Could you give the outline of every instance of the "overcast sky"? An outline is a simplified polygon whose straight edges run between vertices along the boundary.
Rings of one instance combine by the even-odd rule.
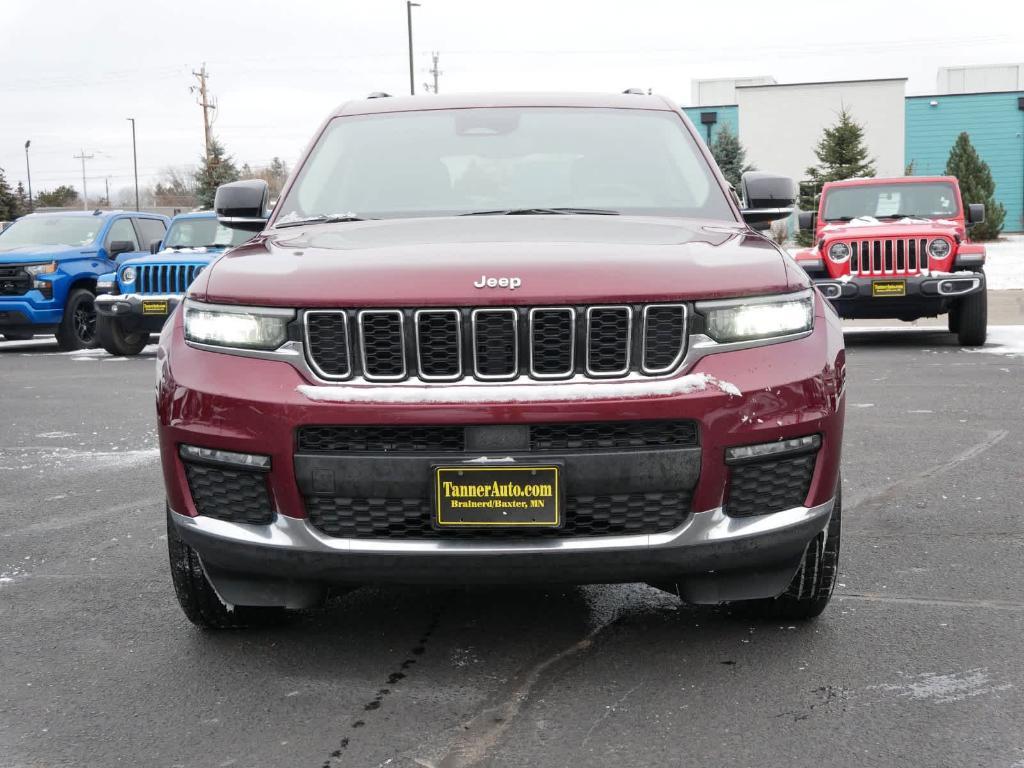
[[[81,191],[80,149],[95,157],[86,164],[90,195],[101,191],[108,176],[112,194],[131,183],[130,117],[137,118],[140,185],[152,184],[166,166],[195,165],[202,151],[202,114],[189,87],[197,84],[192,74],[205,60],[219,108],[214,130],[238,163],[264,164],[277,154],[292,164],[326,114],[340,102],[378,89],[401,95],[409,90],[404,0],[259,0],[142,2],[135,0],[2,0],[0,19],[0,163],[12,185],[25,178],[24,141],[30,138],[33,191],[70,183]],[[908,95],[934,92],[938,66],[1024,61],[1024,3],[1000,3],[998,9],[945,0],[927,2],[747,2],[519,0],[423,0],[414,10],[416,90],[429,78],[430,50],[440,51],[441,92],[492,90],[562,90],[617,91],[629,87],[653,88],[684,105],[690,101],[690,79],[763,75],[789,82],[906,76]]]

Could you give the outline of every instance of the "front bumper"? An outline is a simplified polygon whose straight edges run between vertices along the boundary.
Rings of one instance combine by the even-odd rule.
[[[985,275],[981,272],[958,272],[958,273],[908,277],[896,276],[854,277],[839,280],[821,277],[812,278],[815,285],[825,298],[829,299],[842,318],[896,318],[911,320],[921,317],[937,316],[948,312],[955,302],[966,296],[986,291]]]
[[[116,322],[126,332],[130,333],[138,331],[159,332],[184,296],[179,294],[104,294],[96,297],[95,306],[99,316],[108,320]]]
[[[58,326],[63,316],[63,306],[57,299],[45,297],[39,290],[33,289],[23,295],[14,297],[8,296],[0,297],[0,332],[6,330],[11,332],[24,331],[40,333]]]

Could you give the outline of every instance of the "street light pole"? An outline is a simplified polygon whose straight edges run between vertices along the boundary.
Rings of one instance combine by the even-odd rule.
[[[138,178],[136,144],[136,136],[135,119],[130,117],[127,120],[131,122],[132,126],[133,163],[134,173],[135,195],[135,203],[136,211],[140,211],[140,204]]]
[[[27,180],[28,184],[28,200],[30,213],[34,210],[31,180],[29,153],[29,148],[32,140],[26,140],[24,147],[25,148]]]
[[[407,17],[408,39],[409,71],[410,94],[415,95],[414,65],[413,60],[413,39],[412,16],[412,7],[420,7],[420,3],[414,2],[407,0]]]

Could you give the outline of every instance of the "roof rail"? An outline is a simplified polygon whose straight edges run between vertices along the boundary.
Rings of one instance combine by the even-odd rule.
[[[367,97],[368,99],[387,98],[391,97],[391,94],[381,91],[376,91],[370,93]]]

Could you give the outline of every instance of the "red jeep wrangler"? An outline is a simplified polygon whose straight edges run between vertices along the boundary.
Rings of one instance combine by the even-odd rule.
[[[987,297],[984,271],[985,246],[970,242],[966,226],[984,221],[984,205],[972,204],[965,211],[956,177],[901,177],[857,179],[824,184],[817,213],[801,212],[800,227],[815,231],[815,246],[794,253],[796,259],[843,318],[893,318],[908,321],[947,313],[949,331],[957,334],[961,345],[977,346],[985,343],[987,323]]]
[[[223,223],[261,233],[204,269],[162,332],[158,365],[159,436],[168,503],[168,539],[174,584],[186,616],[201,627],[228,627],[317,602],[330,584],[650,582],[697,603],[744,601],[795,619],[816,616],[829,600],[836,578],[841,516],[839,470],[845,399],[845,356],[839,318],[788,256],[749,226],[791,214],[793,181],[756,172],[745,176],[743,211],[695,130],[676,106],[658,97],[634,95],[487,96],[373,99],[347,103],[326,121],[268,217],[266,184],[249,180],[220,187],[215,205]]]

